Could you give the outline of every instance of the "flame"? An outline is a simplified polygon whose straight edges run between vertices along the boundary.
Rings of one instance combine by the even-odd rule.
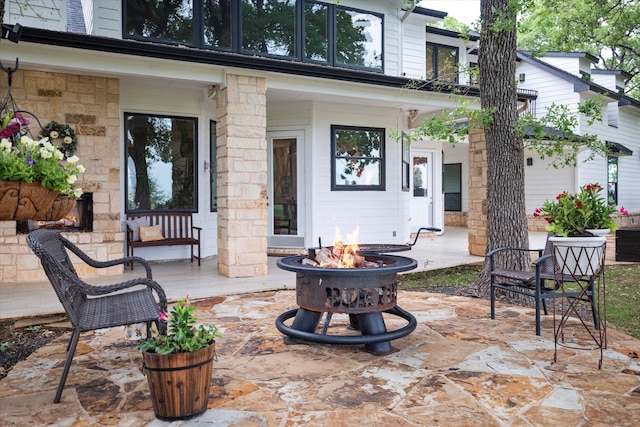
[[[351,234],[347,233],[347,246],[344,245],[341,239],[339,230],[336,226],[336,240],[333,247],[333,254],[338,260],[338,268],[354,268],[358,262],[360,258],[358,254],[359,248],[358,242],[359,232],[359,227],[354,230]]]

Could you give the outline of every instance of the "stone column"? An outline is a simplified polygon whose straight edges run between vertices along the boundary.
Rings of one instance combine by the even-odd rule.
[[[266,106],[266,82],[265,78],[227,74],[226,79],[226,86],[220,89],[217,96],[217,126],[218,214],[218,272],[229,277],[253,277],[267,274],[267,199],[266,195],[267,177]]]
[[[486,255],[487,235],[487,164],[486,143],[484,130],[480,129],[472,129],[469,134],[469,193],[467,225],[468,231],[468,247],[470,255],[482,256]]]

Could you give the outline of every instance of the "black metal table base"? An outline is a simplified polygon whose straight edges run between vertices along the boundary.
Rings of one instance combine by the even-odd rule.
[[[417,323],[413,315],[397,306],[383,312],[406,319],[408,323],[404,327],[388,332],[383,318],[382,311],[357,314],[349,314],[351,328],[361,331],[362,335],[326,335],[332,313],[327,313],[321,334],[316,332],[323,313],[307,310],[303,308],[293,309],[282,313],[276,320],[276,326],[279,331],[286,335],[285,342],[292,344],[298,340],[326,344],[353,345],[364,344],[365,350],[373,355],[387,355],[395,351],[391,345],[390,341],[406,336],[415,330]],[[290,327],[284,324],[286,320],[295,317]]]

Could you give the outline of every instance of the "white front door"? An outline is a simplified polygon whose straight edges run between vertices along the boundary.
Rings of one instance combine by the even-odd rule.
[[[303,132],[298,131],[294,132],[267,132],[268,150],[268,225],[267,243],[269,247],[291,247],[300,248],[304,247],[303,219],[304,207],[302,193],[304,186],[304,176],[302,172],[304,157],[302,150],[303,144]]]
[[[428,151],[412,150],[412,158],[413,172],[410,177],[411,181],[412,196],[411,205],[411,232],[416,233],[421,227],[433,227],[433,185],[434,181],[433,176],[433,154]]]

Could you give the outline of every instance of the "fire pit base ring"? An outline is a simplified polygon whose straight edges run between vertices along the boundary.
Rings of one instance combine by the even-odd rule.
[[[383,312],[406,319],[408,324],[397,330],[387,332],[381,312],[354,314],[349,315],[352,326],[362,332],[361,336],[326,335],[326,324],[322,333],[315,333],[323,313],[307,310],[300,308],[287,311],[281,314],[276,320],[276,326],[278,330],[289,337],[304,341],[314,342],[324,344],[353,345],[364,344],[366,351],[375,355],[386,355],[396,351],[390,346],[390,341],[407,335],[414,331],[417,326],[417,322],[414,315],[397,306]],[[295,318],[291,327],[285,325],[284,322],[293,317]]]

